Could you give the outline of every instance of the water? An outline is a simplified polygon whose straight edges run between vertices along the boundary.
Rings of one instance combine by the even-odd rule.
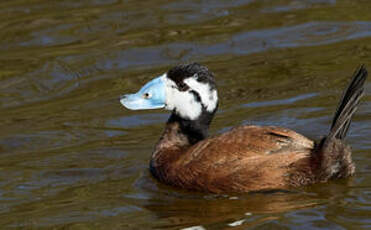
[[[161,0],[143,1],[123,0],[67,1],[14,0],[0,2],[0,223],[1,229],[183,229],[369,229],[371,225],[371,143],[369,139],[371,135],[371,82],[366,82],[366,94],[352,124],[347,140],[352,146],[357,172],[353,178],[303,188],[291,193],[231,195],[213,195],[183,191],[160,184],[152,178],[148,171],[148,162],[153,146],[161,133],[168,114],[164,111],[128,111],[119,104],[119,95],[136,91],[147,81],[161,74],[177,63],[197,61],[208,66],[216,75],[220,98],[220,108],[212,124],[211,133],[218,134],[240,124],[278,125],[288,127],[313,138],[325,135],[342,91],[355,68],[362,62],[371,70],[371,3],[366,0],[299,0],[165,1]]]

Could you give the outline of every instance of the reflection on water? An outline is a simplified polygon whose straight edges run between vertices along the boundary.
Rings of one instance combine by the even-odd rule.
[[[162,131],[168,113],[161,111],[127,111],[117,101],[122,93],[135,91],[150,79],[163,73],[172,65],[183,62],[198,61],[208,66],[216,75],[220,98],[220,108],[212,124],[211,133],[217,134],[240,124],[277,125],[288,127],[313,138],[318,138],[328,132],[330,122],[342,91],[354,69],[361,63],[371,65],[371,31],[370,2],[360,0],[305,0],[259,1],[255,0],[169,1],[100,0],[90,1],[35,1],[16,0],[0,2],[0,180],[0,225],[5,228],[26,229],[167,229],[245,229],[250,227],[260,229],[365,229],[371,225],[369,216],[371,204],[370,149],[371,97],[366,95],[352,124],[347,141],[352,145],[357,169],[356,176],[347,180],[312,186],[296,191],[281,191],[265,193],[211,195],[183,191],[160,184],[151,177],[148,171],[148,161],[153,147]],[[366,91],[370,92],[371,84],[366,83]]]

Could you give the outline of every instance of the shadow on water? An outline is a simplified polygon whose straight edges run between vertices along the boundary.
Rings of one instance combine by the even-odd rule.
[[[345,185],[350,186],[353,184],[351,180],[341,181],[329,185],[325,187],[316,185],[301,190],[281,191],[271,191],[253,192],[242,195],[240,194],[218,195],[189,192],[172,189],[156,182],[152,179],[148,179],[150,175],[145,175],[135,182],[135,186],[141,191],[139,194],[127,195],[125,197],[129,203],[139,203],[146,209],[156,215],[157,223],[153,224],[155,229],[186,229],[192,227],[198,227],[204,229],[221,229],[243,225],[243,228],[264,225],[271,227],[279,227],[278,223],[286,218],[286,214],[294,212],[293,219],[284,224],[288,226],[295,223],[306,223],[308,219],[315,220],[320,218],[319,214],[323,207],[330,206],[337,203],[351,192]],[[331,225],[330,221],[327,225]]]
[[[371,186],[370,167],[371,84],[366,82],[366,94],[351,126],[347,141],[352,145],[354,162],[357,166],[356,176],[347,180],[312,186],[291,192],[257,193],[242,195],[213,195],[181,191],[158,183],[148,173],[148,163],[151,152],[162,130],[169,113],[159,111],[126,111],[118,102],[119,95],[135,91],[150,79],[163,73],[171,66],[178,63],[196,61],[206,65],[215,73],[219,91],[220,108],[211,127],[211,134],[215,135],[241,124],[276,125],[288,127],[316,140],[326,134],[341,93],[354,69],[362,62],[371,69],[371,31],[370,2],[362,0],[295,0],[169,1],[160,0],[148,1],[121,0],[67,1],[16,0],[0,2],[0,225],[4,228],[19,229],[179,229],[192,227],[200,229],[299,229],[367,229],[371,224],[369,216],[371,208],[370,190]]]

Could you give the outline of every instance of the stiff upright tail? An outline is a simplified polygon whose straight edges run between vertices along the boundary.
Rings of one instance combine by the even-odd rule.
[[[359,69],[355,72],[349,85],[344,92],[343,96],[338,106],[332,122],[331,128],[328,137],[334,137],[338,139],[344,139],[346,135],[350,125],[352,117],[356,110],[359,104],[360,100],[363,95],[364,89],[364,84],[368,74],[366,68],[362,64]]]
[[[355,168],[351,156],[351,148],[342,141],[345,138],[351,122],[352,117],[356,111],[364,91],[364,84],[368,74],[366,69],[362,64],[354,74],[350,83],[345,90],[335,113],[329,134],[319,142],[313,152],[313,160],[316,167],[318,180],[324,182],[332,178],[342,178],[350,176],[354,174]]]

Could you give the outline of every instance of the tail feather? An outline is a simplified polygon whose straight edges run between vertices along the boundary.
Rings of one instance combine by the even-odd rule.
[[[313,152],[313,160],[314,164],[317,169],[317,179],[323,182],[333,178],[343,178],[354,174],[355,168],[351,156],[351,148],[342,141],[346,136],[348,130],[353,116],[357,109],[364,92],[364,84],[368,74],[364,65],[361,65],[354,74],[352,79],[349,85],[344,92],[336,111],[333,119],[329,134],[319,142]]]
[[[367,78],[368,73],[364,65],[361,65],[356,72],[355,72],[349,85],[345,90],[338,106],[335,113],[330,130],[329,137],[335,137],[339,139],[344,139],[346,135],[350,125],[351,119],[357,108],[364,91],[364,84]]]

